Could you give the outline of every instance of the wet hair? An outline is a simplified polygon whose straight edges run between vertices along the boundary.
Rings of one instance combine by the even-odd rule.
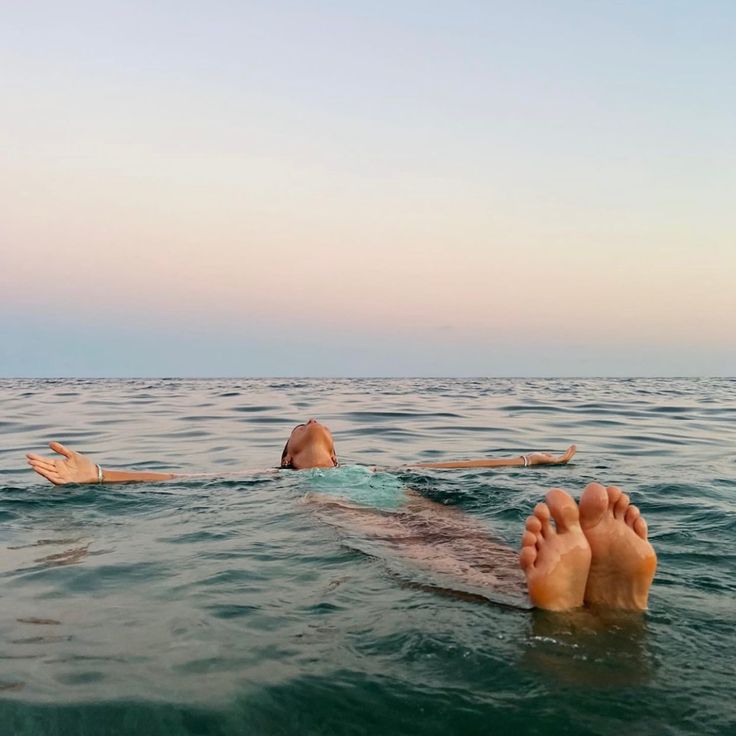
[[[287,464],[286,460],[289,444],[289,440],[287,440],[282,453],[281,458],[280,464],[280,468],[285,469],[293,469],[293,463],[289,462]]]
[[[287,469],[293,469],[293,463],[289,462],[289,463],[286,462],[286,458],[291,437],[291,433],[288,439],[281,454],[280,468]],[[292,431],[293,432],[297,428],[305,425],[301,423],[296,425]]]

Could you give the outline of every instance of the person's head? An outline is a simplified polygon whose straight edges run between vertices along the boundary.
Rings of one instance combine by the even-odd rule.
[[[337,466],[338,462],[331,433],[327,427],[321,424],[315,419],[309,419],[306,423],[297,425],[292,431],[282,453],[281,462],[281,468],[299,469],[333,467]]]

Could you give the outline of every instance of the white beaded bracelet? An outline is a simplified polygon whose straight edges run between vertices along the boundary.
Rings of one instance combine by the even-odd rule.
[[[529,459],[527,455],[522,455],[522,458],[524,462],[524,467],[528,467],[529,463]]]
[[[100,465],[98,464],[96,465],[97,471],[97,480],[98,484],[103,484],[104,482],[103,471]]]

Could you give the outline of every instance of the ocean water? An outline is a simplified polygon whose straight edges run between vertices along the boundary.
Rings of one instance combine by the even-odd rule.
[[[583,734],[736,734],[736,379],[241,380],[13,380],[0,383],[0,734]],[[581,614],[553,615],[493,602],[423,573],[393,554],[367,549],[303,501],[310,487],[306,474],[273,471],[290,428],[313,415],[332,428],[341,462],[391,468],[416,461],[516,454],[532,450],[561,451],[574,441],[579,452],[569,466],[465,471],[390,471],[400,482],[485,526],[495,539],[516,547],[525,517],[550,486],[562,486],[577,495],[591,479],[624,487],[647,519],[660,562],[646,615],[602,619]],[[110,467],[176,470],[206,475],[171,482],[54,488],[25,466],[26,451],[40,452],[54,438]]]

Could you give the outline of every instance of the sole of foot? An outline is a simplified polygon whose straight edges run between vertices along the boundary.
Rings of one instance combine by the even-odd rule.
[[[529,597],[533,605],[542,609],[557,611],[573,609],[582,606],[591,562],[591,549],[579,521],[578,507],[571,495],[560,489],[551,489],[546,496],[546,503],[539,503],[527,520],[519,560],[526,577]]]
[[[579,504],[580,524],[590,546],[592,557],[584,598],[587,606],[626,610],[644,610],[647,606],[649,590],[656,570],[656,554],[647,539],[647,526],[637,507],[631,504],[628,496],[616,487],[605,487],[597,483],[591,483],[586,487]]]

